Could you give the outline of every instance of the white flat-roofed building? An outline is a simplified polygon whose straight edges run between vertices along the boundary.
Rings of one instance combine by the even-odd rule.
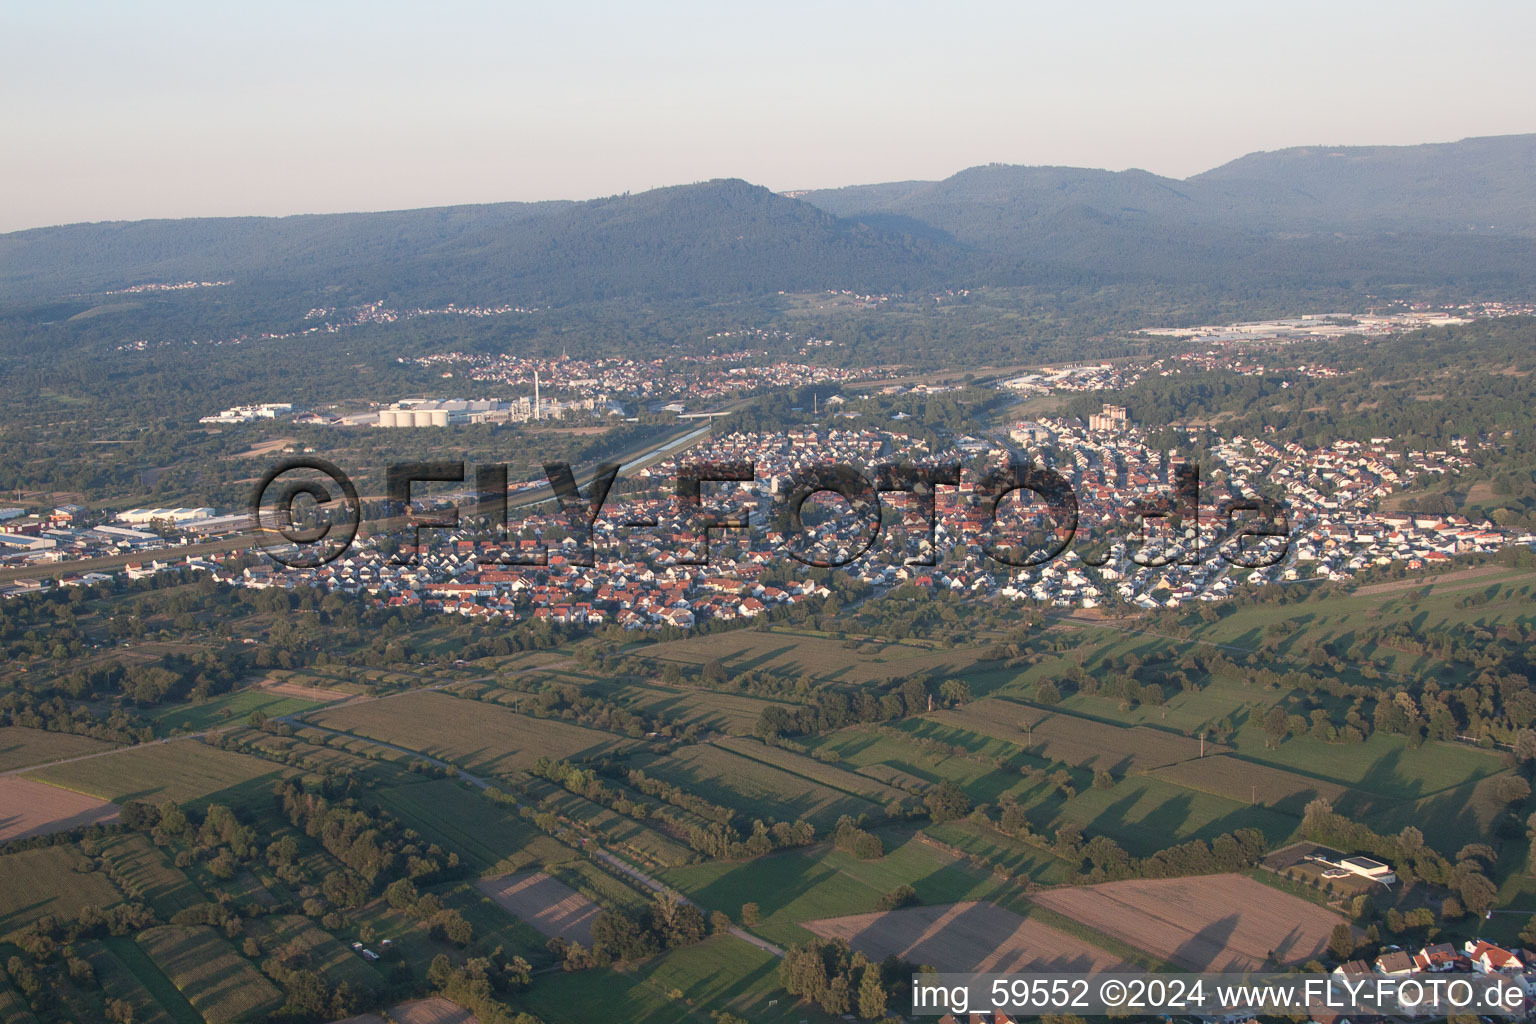
[[[121,526],[104,525],[93,528],[90,532],[104,537],[114,543],[120,543],[136,546],[159,542],[161,538],[156,533]]]
[[[1387,864],[1369,857],[1359,856],[1344,857],[1338,865],[1353,874],[1388,885],[1398,881],[1395,873]]]
[[[230,424],[250,422],[259,419],[274,419],[279,415],[291,413],[294,407],[291,403],[265,403],[256,405],[235,406],[210,416],[201,417],[199,423]]]
[[[225,515],[217,515],[204,518],[183,521],[178,524],[183,532],[196,534],[208,534],[232,532],[244,529],[250,524],[251,518],[249,513],[243,512]]]
[[[212,517],[216,511],[209,507],[188,508],[182,507],[168,507],[166,508],[140,508],[130,509],[118,514],[116,518],[121,522],[141,525],[161,521],[176,523]]]

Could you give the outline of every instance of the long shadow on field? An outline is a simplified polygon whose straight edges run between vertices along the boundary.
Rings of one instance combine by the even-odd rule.
[[[837,749],[845,761],[863,752],[880,741],[883,737],[877,733],[869,732],[838,736]]]
[[[787,907],[806,894],[836,878],[837,871],[809,863],[807,854],[802,851],[788,851],[757,858],[739,866],[688,894],[699,903],[732,911],[749,901],[758,903],[763,917],[767,917]]]
[[[728,656],[725,660],[730,661],[732,671],[739,673],[759,668],[783,655],[796,649],[796,645],[792,643],[764,651],[752,657],[741,659],[739,651],[735,659]]]
[[[1412,800],[1425,795],[1422,781],[1409,778],[1398,770],[1403,754],[1402,749],[1393,749],[1374,762],[1360,780],[1358,787],[1368,792],[1395,799]]]
[[[718,978],[707,982],[697,990],[688,992],[690,1000],[713,1009],[723,1009],[750,993],[753,987],[771,975],[776,977],[778,970],[778,960],[771,959],[757,969],[738,978],[728,986],[717,988]],[[720,942],[732,942],[738,941],[730,938],[721,938],[713,941]]]
[[[1430,844],[1448,856],[1467,841],[1481,841],[1488,836],[1488,824],[1478,815],[1477,788],[1483,781],[1479,778],[1458,785],[1417,801],[1396,801],[1382,800],[1367,804],[1369,810],[1363,820],[1374,829],[1384,833],[1395,833],[1407,825],[1415,826],[1431,839]]]
[[[1174,964],[1195,970],[1223,970],[1230,966],[1240,970],[1249,965],[1234,957],[1224,962],[1218,962],[1228,942],[1238,926],[1239,914],[1232,913],[1206,925],[1183,942],[1167,958]]]
[[[1083,827],[1085,832],[1108,831],[1124,835],[1126,831],[1126,815],[1139,799],[1139,793],[1131,793],[1111,803],[1090,822]],[[1066,820],[1059,815],[1057,820],[1053,822],[1053,827],[1059,827]]]
[[[1091,827],[1087,830],[1090,834],[1102,832],[1114,835],[1117,831],[1126,841],[1121,843],[1137,855],[1144,855],[1179,842],[1182,831],[1193,810],[1194,798],[1192,794],[1182,794],[1171,797],[1144,815],[1139,822],[1131,823],[1126,814],[1141,798],[1140,792],[1117,801],[1095,818]]]
[[[18,925],[22,922],[30,920],[36,916],[32,912],[46,906],[52,902],[52,897],[28,905],[15,907],[10,913],[0,917],[0,927],[9,930],[13,924]]]

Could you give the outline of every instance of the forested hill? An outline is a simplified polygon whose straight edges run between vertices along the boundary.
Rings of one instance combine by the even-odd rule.
[[[1059,268],[1111,278],[1243,288],[1261,282],[1305,285],[1334,281],[1357,287],[1448,284],[1493,290],[1528,290],[1536,276],[1536,135],[1518,135],[1425,146],[1296,149],[1250,155],[1184,181],[1137,170],[1114,172],[1065,167],[982,166],[936,182],[904,182],[795,193],[800,198],[839,216],[955,240],[989,254],[994,270],[1048,260]]]
[[[583,202],[465,206],[384,213],[85,224],[0,235],[0,306],[152,282],[233,279],[245,293],[332,296],[359,301],[561,304],[621,298],[689,299],[840,288],[885,292],[993,285],[1173,286],[1231,298],[1279,289],[1302,303],[1307,293],[1400,294],[1444,287],[1463,297],[1521,298],[1536,292],[1536,134],[1413,147],[1314,148],[1255,154],[1183,181],[1141,172],[993,165],[971,169],[939,182],[903,182],[780,195],[738,180],[722,180]]]
[[[1373,225],[1384,230],[1441,230],[1536,235],[1536,134],[1465,139],[1456,143],[1395,147],[1309,147],[1251,154],[1191,178],[1189,184],[1233,199],[1255,223],[1328,226]]]
[[[940,285],[965,276],[966,254],[955,246],[870,228],[738,180],[721,180],[590,201],[464,206],[393,212],[261,218],[214,218],[84,224],[0,234],[0,300],[46,298],[73,292],[97,292],[147,282],[232,279],[244,285],[299,291],[330,289],[405,301],[565,303],[632,295],[669,298],[839,287],[878,290]]]

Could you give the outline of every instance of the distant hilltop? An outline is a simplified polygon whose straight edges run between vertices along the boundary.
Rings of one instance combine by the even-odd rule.
[[[744,181],[724,179],[584,202],[509,203],[389,212],[264,218],[211,218],[69,225],[0,235],[0,303],[37,301],[75,293],[127,292],[144,281],[206,282],[227,290],[316,294],[328,288],[466,302],[507,300],[554,305],[629,297],[692,298],[845,288],[885,294],[927,288],[1024,285],[1195,284],[1220,290],[1279,285],[1454,287],[1504,295],[1530,293],[1536,285],[1536,135],[1512,135],[1406,147],[1304,147],[1249,155],[1181,181],[1144,172],[994,164],[965,170],[941,181],[911,181],[776,193]]]

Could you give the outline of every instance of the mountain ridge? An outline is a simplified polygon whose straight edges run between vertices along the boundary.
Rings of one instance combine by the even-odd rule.
[[[0,301],[22,301],[161,281],[224,278],[267,291],[467,302],[490,300],[558,304],[631,297],[692,298],[842,288],[881,292],[976,285],[1192,284],[1233,291],[1268,284],[1361,288],[1450,286],[1481,291],[1536,288],[1536,133],[1402,147],[1298,147],[1249,154],[1183,180],[1144,171],[996,164],[967,168],[939,181],[905,181],[778,193],[739,179],[719,179],[591,200],[482,204],[368,213],[106,222],[31,229],[0,235]]]

